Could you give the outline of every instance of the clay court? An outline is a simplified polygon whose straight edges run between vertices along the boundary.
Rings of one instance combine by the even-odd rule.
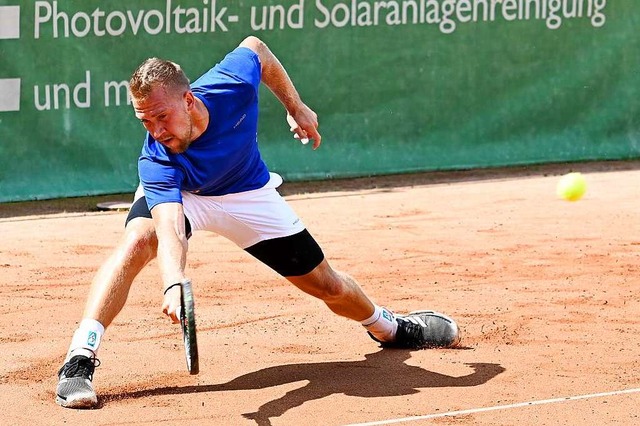
[[[122,235],[125,211],[97,212],[85,207],[93,199],[0,205],[2,296],[0,385],[2,424],[73,425],[525,425],[640,425],[640,207],[640,162],[635,162],[562,165],[479,172],[435,173],[319,184],[285,184],[281,190],[323,247],[331,265],[354,276],[374,300],[399,313],[426,308],[444,312],[457,319],[462,331],[462,345],[459,349],[413,351],[380,349],[358,324],[335,316],[320,302],[305,295],[220,236],[197,233],[191,238],[188,274],[194,281],[200,349],[200,374],[192,377],[186,372],[180,330],[161,314],[162,293],[157,265],[153,262],[135,281],[126,307],[104,336],[94,380],[100,408],[86,411],[62,409],[54,403],[57,373],[82,310],[92,275]],[[574,203],[556,199],[555,186],[559,176],[571,170],[583,172],[590,188],[583,199]]]

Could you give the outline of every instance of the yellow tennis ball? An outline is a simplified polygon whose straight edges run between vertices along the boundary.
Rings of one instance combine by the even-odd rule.
[[[587,187],[586,181],[583,175],[578,172],[572,172],[562,176],[558,182],[556,190],[558,197],[568,201],[576,201],[582,198],[586,191]]]

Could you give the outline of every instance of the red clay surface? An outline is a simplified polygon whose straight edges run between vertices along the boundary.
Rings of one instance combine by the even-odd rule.
[[[444,312],[456,318],[463,332],[462,348],[450,350],[381,350],[357,323],[332,315],[322,303],[305,295],[223,238],[199,232],[191,239],[188,272],[194,283],[200,347],[200,375],[191,377],[186,371],[180,331],[161,314],[162,293],[155,261],[135,281],[126,307],[104,336],[94,382],[100,401],[99,410],[64,410],[54,403],[56,374],[83,309],[86,292],[95,271],[122,235],[125,212],[73,212],[29,215],[14,205],[16,215],[5,209],[0,222],[1,320],[0,397],[1,424],[80,425],[344,425],[357,423],[427,425],[640,425],[640,162],[613,169],[573,165],[570,169],[584,171],[589,187],[586,197],[574,204],[557,199],[554,192],[559,173],[569,172],[570,167],[505,175],[462,174],[423,181],[395,178],[386,184],[326,191],[287,196],[335,267],[353,275],[374,300],[398,312],[427,308]],[[519,403],[602,393],[610,394],[523,406]],[[389,423],[395,419],[431,415],[420,420]],[[457,415],[443,416],[456,410],[469,410]],[[488,412],[481,408],[505,406]]]

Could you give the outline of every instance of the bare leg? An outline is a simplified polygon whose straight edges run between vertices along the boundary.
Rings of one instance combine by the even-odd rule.
[[[408,315],[398,317],[384,308],[375,305],[364,293],[355,280],[346,274],[333,270],[324,259],[315,269],[306,275],[286,278],[303,291],[324,301],[334,313],[360,322],[375,339],[386,347],[417,349],[433,347],[441,347],[448,348],[457,346],[460,341],[460,333],[457,324],[450,318],[442,314],[428,310],[420,311],[415,311]]]
[[[88,296],[83,317],[96,320],[101,323],[104,327],[108,327],[123,307],[127,299],[132,282],[145,265],[156,256],[157,244],[153,221],[147,218],[137,218],[129,221],[122,241],[99,269],[94,278]]]
[[[64,364],[57,374],[59,379],[56,391],[56,402],[63,407],[74,408],[87,408],[97,405],[97,397],[92,385],[93,373],[96,366],[96,356],[102,334],[121,310],[125,303],[133,280],[145,265],[156,256],[157,240],[152,219],[145,218],[135,218],[128,223],[122,241],[99,269],[94,278],[88,295],[82,320],[72,339]]]
[[[325,258],[313,271],[305,275],[285,277],[297,287],[306,293],[323,300],[332,311],[337,314],[360,322],[370,317],[374,312],[374,304],[364,293],[358,284],[353,278],[346,274],[332,269]]]

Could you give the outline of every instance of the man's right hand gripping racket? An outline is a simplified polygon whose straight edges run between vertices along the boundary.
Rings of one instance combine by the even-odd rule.
[[[186,280],[181,283],[181,308],[179,316],[183,334],[187,367],[190,374],[194,375],[199,373],[199,363],[197,342],[196,333],[196,327],[194,303],[194,299],[190,280]]]

